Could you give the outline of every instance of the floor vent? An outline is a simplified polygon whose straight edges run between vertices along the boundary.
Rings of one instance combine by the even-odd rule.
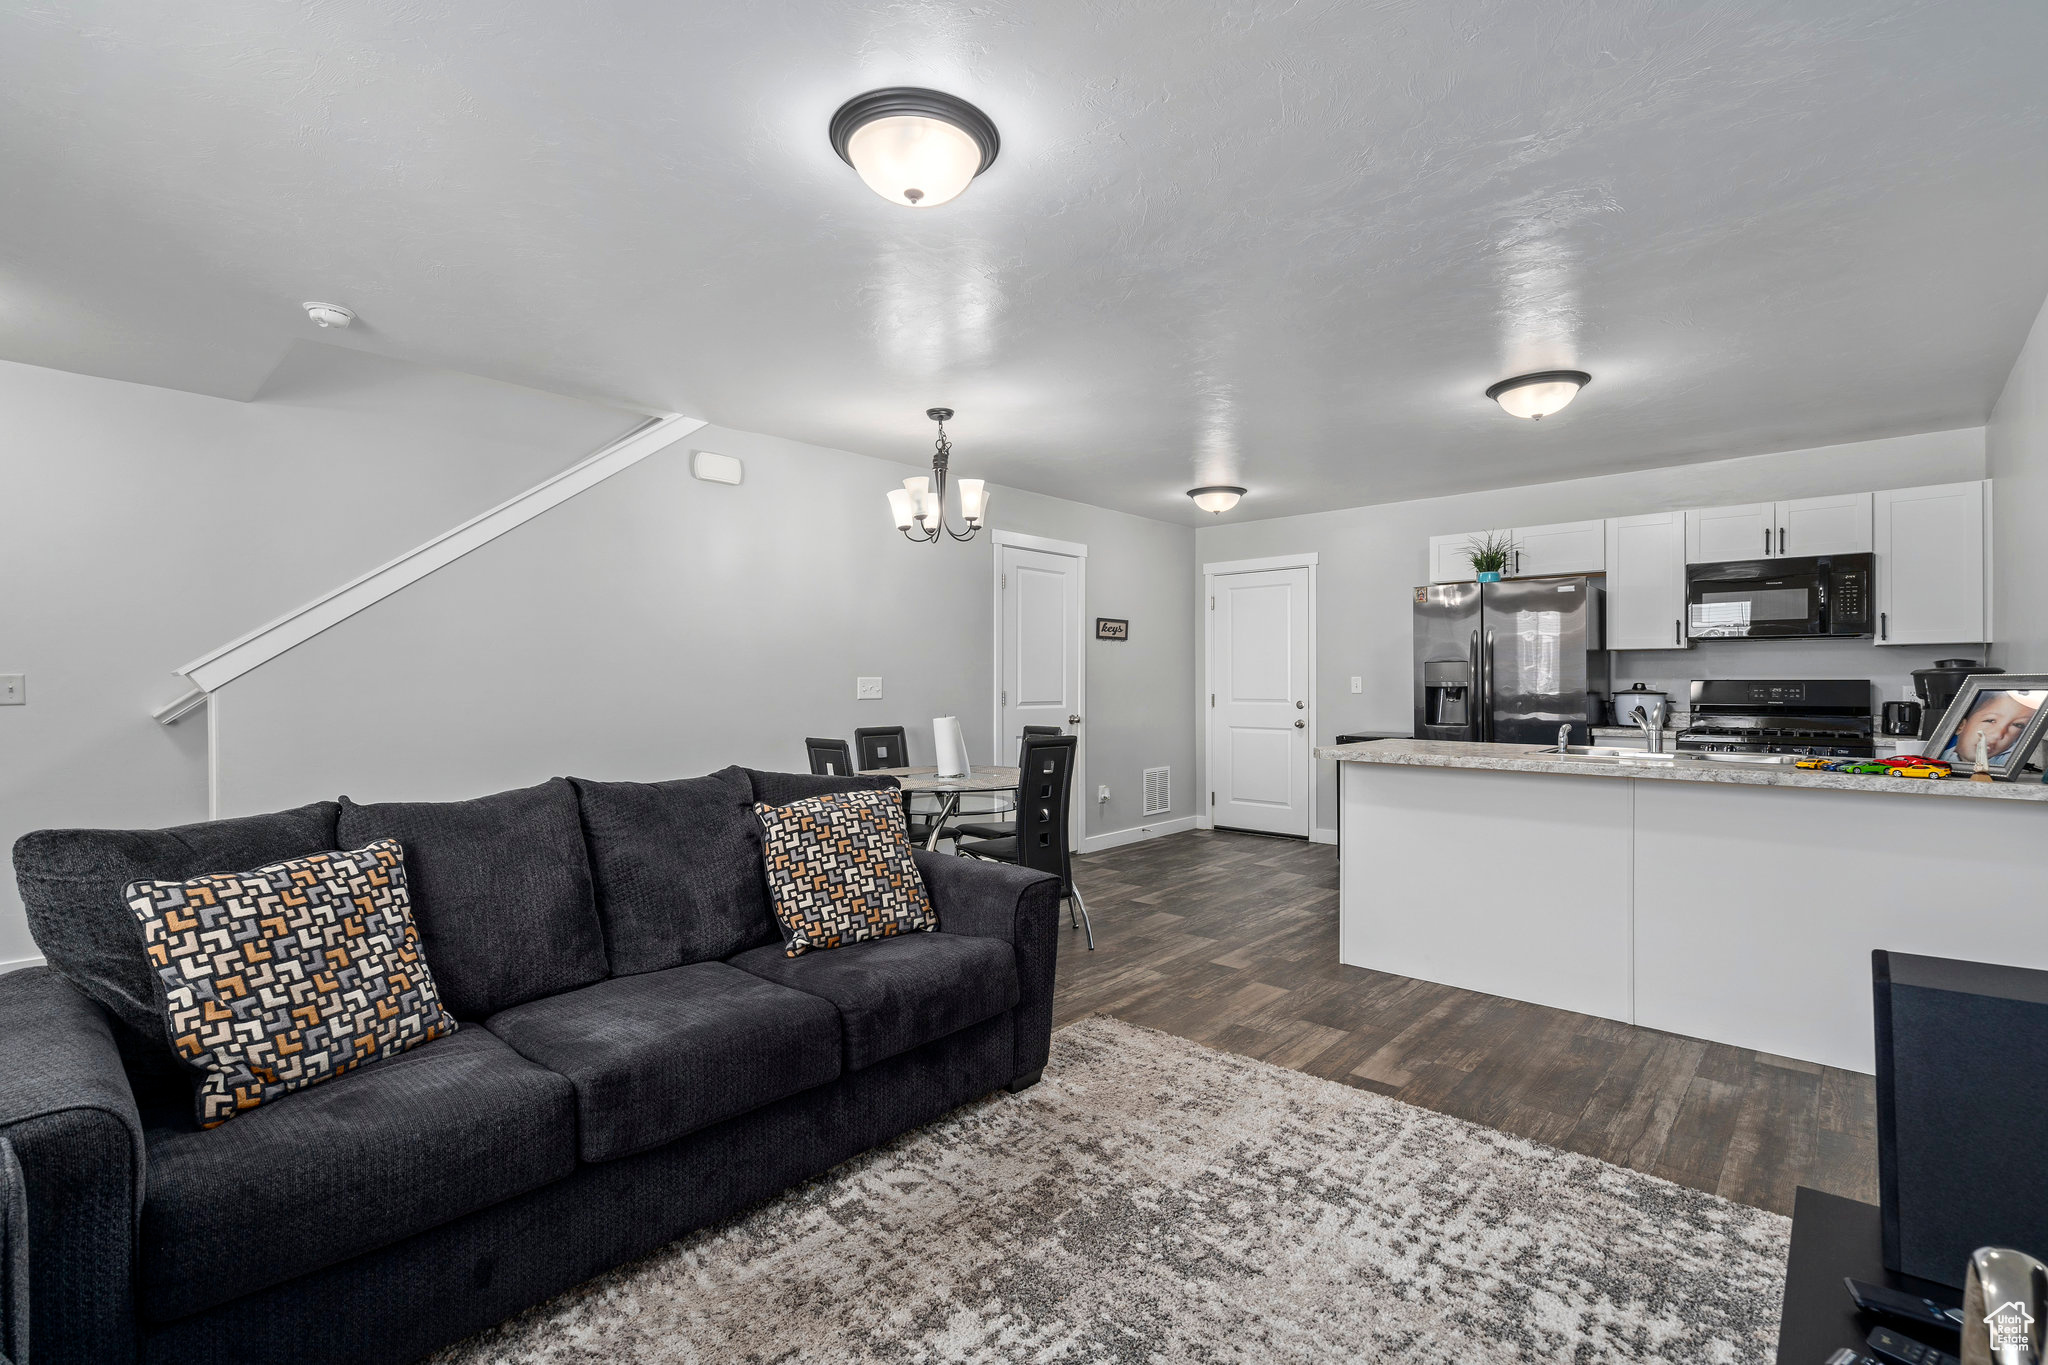
[[[1148,816],[1166,815],[1171,811],[1170,778],[1170,769],[1165,767],[1146,769],[1143,774],[1144,788],[1143,815]]]

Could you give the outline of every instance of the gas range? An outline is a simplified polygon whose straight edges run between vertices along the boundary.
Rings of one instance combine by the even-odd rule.
[[[1871,757],[1875,754],[1871,683],[1867,680],[1761,680],[1695,679],[1690,684],[1690,725],[1675,739],[1678,751],[1799,754],[1839,757]]]

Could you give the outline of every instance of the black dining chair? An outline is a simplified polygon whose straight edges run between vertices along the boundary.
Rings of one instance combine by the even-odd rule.
[[[1011,838],[956,841],[956,851],[961,855],[1011,863],[1060,877],[1062,896],[1070,901],[1070,923],[1076,911],[1092,951],[1092,923],[1072,875],[1069,809],[1077,738],[1070,735],[1024,737],[1018,791],[1017,834]]]
[[[971,822],[955,822],[954,829],[958,835],[974,838],[989,839],[1012,838],[1017,833],[1013,818],[1007,821]],[[1023,764],[1023,746],[1030,737],[1059,735],[1063,731],[1057,726],[1023,726],[1020,734],[1018,764],[1020,774]],[[992,810],[991,814],[1006,813]]]
[[[856,774],[849,745],[843,739],[806,737],[805,743],[811,774],[816,775],[853,776]]]
[[[908,767],[907,732],[903,726],[857,728],[854,732],[854,748],[860,771]],[[923,844],[929,840],[936,812],[929,809],[919,810],[914,801],[914,792],[902,793],[902,807],[912,843]]]

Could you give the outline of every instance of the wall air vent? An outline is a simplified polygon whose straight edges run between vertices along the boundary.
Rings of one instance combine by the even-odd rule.
[[[1143,813],[1146,817],[1169,814],[1171,807],[1170,782],[1170,769],[1166,767],[1144,769],[1143,778],[1143,790],[1144,794]]]

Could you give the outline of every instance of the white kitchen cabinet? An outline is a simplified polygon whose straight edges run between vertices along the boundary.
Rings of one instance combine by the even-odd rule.
[[[1686,513],[1687,563],[1702,563],[1869,552],[1872,547],[1872,493],[1859,493],[1691,510]]]
[[[1477,531],[1430,537],[1429,548],[1430,582],[1435,583],[1473,582],[1476,576],[1469,559],[1472,544],[1491,535],[1509,534],[1505,532]]]
[[[1778,553],[1788,557],[1805,557],[1872,552],[1874,494],[1860,493],[1783,501],[1774,504]]]
[[[1517,549],[1511,566],[1511,577],[1529,577],[1599,573],[1605,570],[1605,522],[1601,520],[1583,521],[1515,529],[1512,533]]]
[[[1689,514],[1675,511],[1609,519],[1605,524],[1607,592],[1606,601],[1606,637],[1609,650],[1687,648],[1684,631]]]
[[[1712,563],[1768,557],[1775,544],[1774,503],[1756,503],[1717,508],[1693,509],[1684,513],[1685,533],[1684,555],[1687,563]]]
[[[1991,603],[1987,579],[1989,506],[1989,485],[1981,481],[1882,491],[1874,494],[1874,534],[1879,644],[1983,644],[1992,640]]]

